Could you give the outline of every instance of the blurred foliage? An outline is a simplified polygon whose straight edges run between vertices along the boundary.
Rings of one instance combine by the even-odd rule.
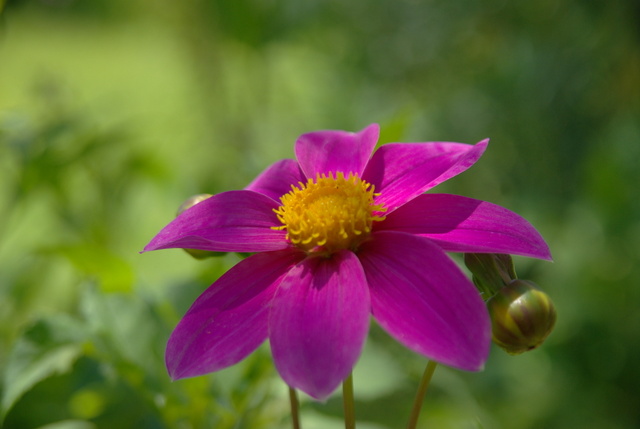
[[[473,142],[492,137],[488,152],[473,169],[438,188],[438,192],[451,192],[499,203],[528,217],[549,241],[555,264],[517,258],[518,275],[535,280],[554,300],[559,314],[556,330],[540,349],[514,358],[494,349],[483,373],[471,374],[438,368],[420,421],[425,427],[514,429],[584,427],[620,429],[639,427],[640,273],[640,41],[638,2],[537,1],[321,0],[196,0],[191,2],[102,0],[8,0],[0,3],[0,413],[5,428],[289,428],[287,391],[277,377],[266,345],[240,364],[212,375],[170,383],[163,364],[164,343],[180,316],[203,289],[239,259],[233,255],[197,262],[178,250],[137,254],[189,195],[243,187],[268,163],[292,155],[293,141],[302,132],[325,128],[357,130],[372,122],[382,123],[382,142],[436,140]],[[367,348],[354,373],[360,428],[402,428],[425,362],[373,328]],[[325,405],[302,399],[303,427],[342,427],[338,392]]]

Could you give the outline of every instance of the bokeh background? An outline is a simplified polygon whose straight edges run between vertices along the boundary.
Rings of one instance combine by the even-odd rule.
[[[179,249],[138,254],[189,195],[241,188],[272,161],[290,156],[298,134],[325,128],[357,131],[373,121],[382,124],[381,142],[440,140],[473,143],[491,136],[488,152],[472,169],[436,189],[494,202],[522,214],[535,225],[551,245],[555,263],[517,258],[519,276],[536,281],[555,301],[559,316],[556,330],[540,349],[514,358],[494,347],[484,372],[469,374],[441,367],[435,372],[419,425],[425,428],[583,428],[616,429],[640,427],[640,27],[640,5],[637,1],[377,0],[157,0],[0,0],[0,134],[0,416],[6,429],[172,428],[289,428],[287,389],[277,377],[266,345],[241,364],[209,376],[170,383],[163,364],[164,344],[173,327],[199,293],[239,259],[234,254],[198,262]],[[403,428],[426,360],[400,347],[375,326],[354,375],[359,428]],[[340,392],[322,405],[302,397],[303,428],[340,428],[342,423]]]

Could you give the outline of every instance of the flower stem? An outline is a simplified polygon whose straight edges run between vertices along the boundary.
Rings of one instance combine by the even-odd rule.
[[[293,429],[299,429],[301,428],[299,420],[299,404],[298,397],[297,393],[295,389],[289,386],[289,393],[291,412],[292,421],[292,425]]]
[[[423,374],[415,397],[414,402],[409,421],[407,425],[407,429],[415,429],[417,424],[421,409],[424,398],[431,379],[437,365],[436,361],[429,361],[425,369]]]
[[[355,410],[353,388],[353,384],[352,373],[343,381],[343,405],[344,409],[345,429],[355,429],[356,425],[355,418]]]

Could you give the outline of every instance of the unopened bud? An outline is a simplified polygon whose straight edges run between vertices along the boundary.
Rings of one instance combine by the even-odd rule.
[[[176,216],[178,216],[182,213],[188,209],[205,200],[212,196],[211,194],[199,194],[190,197],[183,203],[182,203],[178,209]],[[182,249],[196,259],[204,259],[210,257],[224,256],[227,252],[217,252],[209,251],[198,249],[186,249]]]
[[[492,323],[492,336],[494,342],[510,354],[519,354],[536,348],[541,345],[553,329],[556,319],[556,310],[549,296],[537,287],[533,282],[525,280],[514,280],[506,286],[499,290],[497,294],[490,298],[487,303]]]
[[[181,204],[177,211],[176,216],[178,216],[182,213],[188,209],[205,200],[211,197],[211,194],[198,194],[190,197],[185,201]]]

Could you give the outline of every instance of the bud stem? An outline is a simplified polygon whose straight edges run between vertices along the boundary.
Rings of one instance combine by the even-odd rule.
[[[343,405],[344,409],[345,429],[355,429],[356,425],[355,414],[355,408],[354,399],[353,384],[352,373],[343,381]]]
[[[407,425],[407,429],[415,429],[417,424],[423,402],[430,382],[437,365],[437,362],[433,361],[429,361],[425,369],[420,382],[414,401],[409,421]]]
[[[301,429],[299,418],[299,404],[298,397],[297,393],[295,389],[289,386],[289,394],[291,411],[292,425],[293,429]]]

